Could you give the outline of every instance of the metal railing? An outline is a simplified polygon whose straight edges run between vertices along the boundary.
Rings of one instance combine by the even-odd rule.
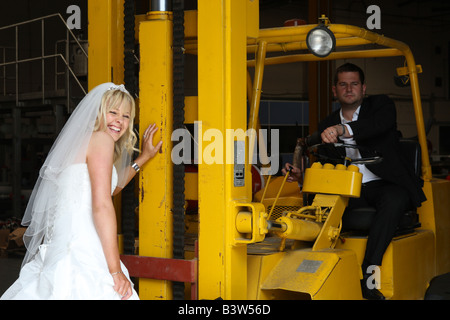
[[[67,104],[66,106],[69,111],[70,99],[70,80],[71,76],[85,95],[86,91],[77,76],[74,72],[69,63],[70,54],[69,50],[70,42],[73,41],[78,47],[87,59],[88,55],[79,41],[68,26],[62,16],[58,13],[50,15],[14,24],[8,26],[0,27],[0,31],[14,28],[15,34],[15,45],[2,48],[3,58],[1,59],[0,68],[3,72],[3,95],[7,96],[6,87],[7,78],[6,67],[14,64],[15,68],[15,96],[17,106],[19,102],[19,88],[20,84],[19,73],[19,65],[25,63],[35,61],[41,61],[41,82],[42,102],[44,105],[45,99],[45,65],[44,61],[47,59],[55,59],[55,91],[57,88],[57,78],[59,74],[57,68],[57,60],[60,59],[66,67],[65,78],[65,92],[67,99]],[[40,21],[41,35],[41,54],[35,57],[19,59],[19,27]],[[66,29],[66,33],[65,44],[65,55],[57,52],[57,47],[55,44],[55,53],[51,54],[45,54],[45,21],[54,18],[60,20]],[[14,59],[6,62],[6,49],[14,50]]]

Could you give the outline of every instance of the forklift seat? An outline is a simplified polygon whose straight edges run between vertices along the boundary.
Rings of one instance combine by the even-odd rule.
[[[356,208],[345,212],[342,219],[342,231],[345,232],[351,231],[360,234],[368,235],[367,234],[376,212],[375,208],[371,207],[362,207],[360,208]],[[420,178],[421,172],[421,149],[418,141],[409,139],[400,139],[400,145],[401,151],[405,158],[408,164],[412,165],[415,174]],[[397,228],[396,235],[399,235],[408,233],[421,226],[418,218],[417,209],[413,208],[405,212]]]

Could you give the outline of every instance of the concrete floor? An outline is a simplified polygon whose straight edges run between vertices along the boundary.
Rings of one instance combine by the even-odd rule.
[[[24,255],[9,255],[7,258],[5,257],[0,258],[0,296],[11,286],[18,277]]]

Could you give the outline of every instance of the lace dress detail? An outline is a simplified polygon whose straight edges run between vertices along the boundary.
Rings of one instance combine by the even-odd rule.
[[[46,235],[35,258],[24,266],[21,270],[19,278],[3,295],[0,299],[121,299],[121,296],[113,290],[114,282],[108,268],[101,244],[93,222],[92,209],[91,188],[88,170],[85,163],[71,165],[62,173],[59,180],[57,205],[48,216],[52,222],[46,231]],[[112,175],[111,195],[116,186],[118,178],[115,168]],[[122,270],[127,277],[129,277],[127,269],[122,263]],[[132,299],[139,299],[134,289]]]

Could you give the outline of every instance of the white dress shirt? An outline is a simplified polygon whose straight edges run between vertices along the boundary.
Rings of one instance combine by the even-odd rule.
[[[353,132],[351,128],[348,124],[349,122],[357,121],[359,114],[361,106],[359,106],[354,113],[351,121],[345,119],[342,113],[342,108],[340,111],[340,116],[341,122],[345,127],[348,131],[351,136],[350,138],[345,138],[341,135],[340,138],[344,143],[348,144],[357,145],[353,137]],[[359,167],[359,171],[363,174],[362,183],[366,183],[370,181],[382,179],[376,175],[372,172],[363,164],[355,164]],[[346,156],[352,159],[357,159],[361,157],[359,150],[355,148],[346,148]]]

